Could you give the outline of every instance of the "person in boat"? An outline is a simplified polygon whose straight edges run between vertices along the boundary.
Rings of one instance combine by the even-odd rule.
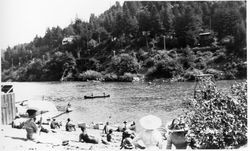
[[[104,125],[103,132],[104,134],[108,134],[109,132],[109,122],[106,122],[105,127]]]
[[[166,128],[169,129],[169,133],[167,137],[167,144],[166,148],[168,149],[172,149],[172,145],[174,145],[176,149],[186,149],[189,144],[189,143],[186,139],[186,137],[185,137],[188,132],[188,129],[185,123],[180,119],[173,119],[172,123],[170,125],[166,125]]]
[[[75,131],[76,131],[75,124],[72,123],[70,118],[68,118],[67,121],[65,128],[67,129],[65,130],[70,132],[74,130]]]
[[[142,131],[135,137],[133,141],[136,147],[140,148],[144,148],[148,149],[157,150],[162,149],[162,143],[163,139],[161,133],[157,130],[161,125],[162,124],[161,119],[156,116],[152,115],[148,115],[143,117],[139,120],[140,124],[144,130]],[[142,141],[142,143],[139,142]]]
[[[55,120],[57,119],[53,119],[51,123],[50,124],[50,128],[53,129],[59,128],[60,130],[60,124]]]
[[[93,136],[88,135],[87,131],[85,126],[81,127],[81,129],[82,132],[79,136],[79,142],[83,142],[97,144],[99,143],[99,140]]]
[[[35,110],[32,112],[28,112],[29,117],[29,121],[28,119],[24,124],[24,127],[23,127],[26,131],[27,132],[26,136],[28,140],[36,140],[38,135],[39,130],[40,132],[40,127],[39,129],[35,122],[36,120],[36,115],[37,111]]]

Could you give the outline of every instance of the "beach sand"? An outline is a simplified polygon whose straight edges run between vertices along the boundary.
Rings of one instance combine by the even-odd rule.
[[[121,133],[119,132],[114,132],[114,138],[116,142],[115,143],[111,143],[108,145],[106,145],[102,143],[96,144],[84,143],[78,142],[79,136],[81,132],[79,128],[76,129],[76,131],[70,132],[65,131],[63,126],[61,129],[57,129],[55,133],[51,132],[47,133],[40,133],[39,138],[40,142],[42,143],[33,142],[35,141],[26,140],[26,131],[23,129],[17,129],[13,128],[12,129],[10,125],[2,126],[1,125],[0,132],[0,141],[1,139],[0,149],[1,151],[5,151],[34,150],[42,150],[46,151],[63,150],[120,150]],[[89,134],[91,135],[98,136],[101,138],[106,140],[106,137],[102,134],[102,130],[91,129],[87,129]],[[62,145],[62,141],[67,141],[68,139],[69,143],[69,144],[65,146]]]

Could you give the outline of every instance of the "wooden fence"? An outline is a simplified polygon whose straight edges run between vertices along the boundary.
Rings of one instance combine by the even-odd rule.
[[[13,120],[14,119],[16,114],[15,101],[15,94],[13,93],[5,93],[7,94],[2,94],[1,97],[1,124],[6,125],[6,124],[10,124]]]

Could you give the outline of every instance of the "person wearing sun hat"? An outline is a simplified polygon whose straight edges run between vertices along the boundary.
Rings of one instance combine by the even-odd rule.
[[[27,111],[27,112],[29,116],[29,120],[28,120],[24,123],[24,127],[22,127],[26,130],[27,134],[26,136],[28,140],[36,140],[37,138],[37,134],[40,130],[36,124],[35,121],[36,121],[37,109],[30,109],[28,110]]]
[[[177,119],[172,119],[174,120],[170,123],[172,124],[167,124],[166,127],[168,129],[169,133],[167,137],[167,144],[166,148],[168,149],[172,149],[172,145],[174,145],[176,149],[186,149],[188,145],[188,143],[185,136],[187,133],[189,129],[188,128],[184,121],[183,122],[182,118],[175,118]]]
[[[139,122],[141,126],[144,130],[139,133],[133,141],[137,147],[139,145],[135,143],[141,140],[145,146],[147,150],[150,149],[161,149],[162,147],[162,136],[160,132],[156,129],[159,128],[162,124],[162,122],[160,118],[156,116],[152,115],[148,115],[143,117],[139,120]]]

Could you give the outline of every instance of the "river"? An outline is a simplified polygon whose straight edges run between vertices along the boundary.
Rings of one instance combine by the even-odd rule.
[[[153,83],[150,85],[147,83],[124,83],[112,82],[108,83],[96,82],[13,82],[16,99],[16,101],[21,101],[27,99],[38,100],[42,100],[42,99],[54,102],[59,110],[63,110],[69,101],[70,102],[74,111],[68,114],[63,115],[58,119],[64,121],[69,117],[76,122],[84,122],[88,123],[92,122],[103,122],[107,121],[121,123],[125,120],[130,121],[134,120],[138,123],[139,118],[148,114],[153,114],[158,116],[162,119],[163,123],[169,122],[172,119],[183,113],[182,109],[180,105],[182,101],[193,97],[193,91],[195,86],[194,82],[164,83]],[[221,91],[228,91],[230,87],[235,81],[217,81],[216,84]],[[90,99],[84,99],[84,95],[89,95],[92,93],[95,95],[103,95],[103,92],[110,94],[110,98]]]

